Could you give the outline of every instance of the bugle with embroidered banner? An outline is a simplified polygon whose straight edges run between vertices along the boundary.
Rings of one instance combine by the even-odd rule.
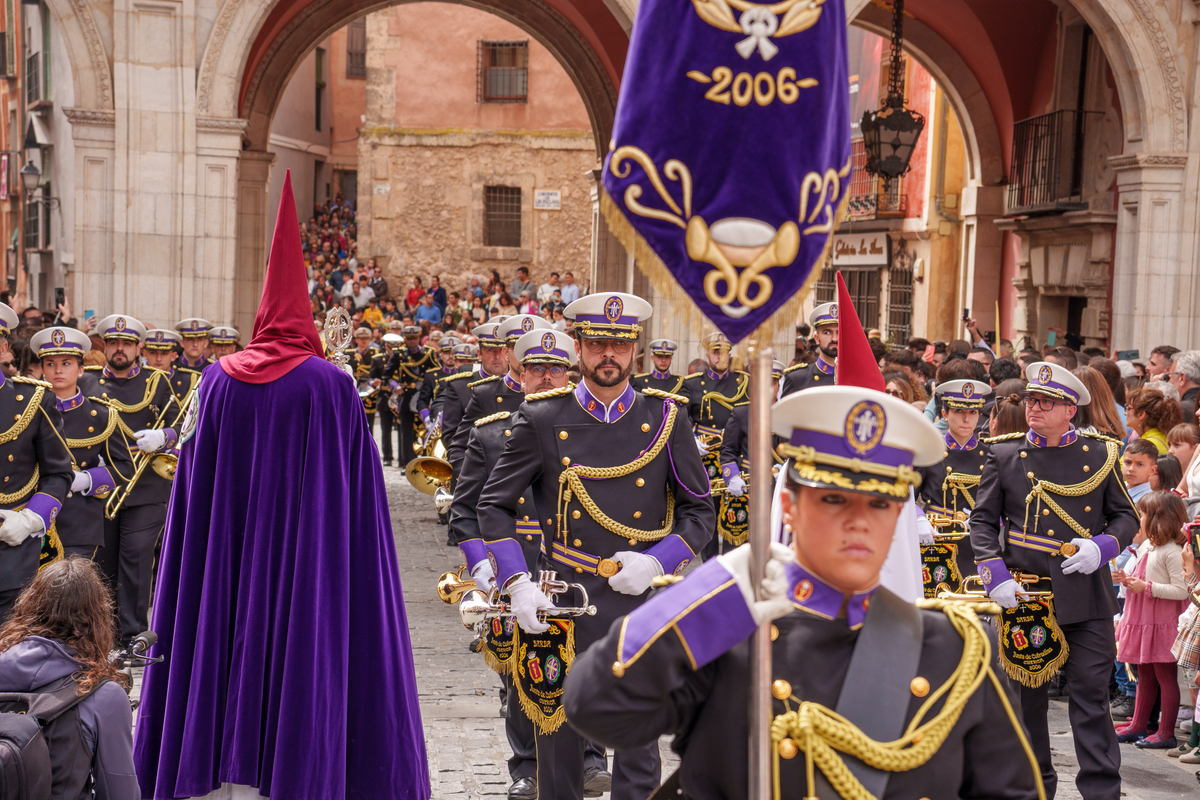
[[[772,4],[736,0],[641,0],[618,99],[611,150],[604,163],[602,206],[611,230],[625,243],[658,290],[672,299],[687,300],[735,343],[752,333],[789,302],[796,306],[772,325],[792,326],[807,286],[824,259],[847,198],[851,174],[849,97],[844,0],[784,0]]]

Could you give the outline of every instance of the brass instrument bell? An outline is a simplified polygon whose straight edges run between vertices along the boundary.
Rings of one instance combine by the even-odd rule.
[[[447,486],[452,476],[452,468],[449,462],[444,459],[431,456],[419,456],[406,464],[405,473],[409,483],[419,490],[431,496],[435,495],[438,488]]]
[[[438,486],[434,493],[434,502],[436,510],[440,514],[444,514],[448,513],[455,497],[444,486]]]
[[[466,569],[466,565],[461,565],[457,571],[448,571],[442,574],[437,583],[437,596],[445,604],[456,604],[460,602],[465,594],[478,588],[473,578],[463,578],[463,574]]]

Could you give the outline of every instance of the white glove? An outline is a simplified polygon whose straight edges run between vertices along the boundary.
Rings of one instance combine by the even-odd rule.
[[[549,624],[538,619],[538,610],[549,610],[554,608],[553,602],[537,587],[530,580],[528,574],[522,574],[510,583],[507,590],[510,596],[511,607],[520,628],[529,633],[540,633],[548,630]]]
[[[475,580],[476,587],[486,592],[491,591],[495,586],[495,577],[488,559],[483,559],[470,570],[471,577]]]
[[[102,455],[97,455],[98,461],[98,466],[101,467],[105,467],[106,463]]]
[[[70,489],[71,493],[77,493],[88,494],[91,490],[93,484],[91,474],[84,472],[74,471],[74,477]]]
[[[1062,573],[1067,574],[1079,573],[1091,574],[1099,568],[1102,562],[1102,555],[1099,547],[1092,539],[1074,538],[1070,542],[1079,548],[1077,552],[1064,560],[1062,564]]]
[[[135,432],[134,436],[139,450],[144,453],[152,453],[162,449],[166,442],[166,438],[165,433],[161,430],[156,429],[154,430],[143,430]]]
[[[745,494],[746,488],[746,484],[740,474],[735,474],[726,484],[726,491],[733,496],[737,497],[741,497]]]
[[[924,515],[919,515],[916,523],[919,545],[932,545],[936,543],[935,530],[933,526]]]
[[[762,600],[756,599],[752,587],[750,573],[750,545],[746,544],[717,556],[717,560],[732,574],[757,625],[783,617],[793,611],[793,604],[787,590],[786,565],[794,560],[794,554],[791,548],[778,543],[772,543],[761,588]]]
[[[705,444],[699,437],[696,437],[695,440],[697,447],[701,455],[707,454],[709,450],[709,445]]]
[[[1001,607],[1007,609],[1014,608],[1020,603],[1017,595],[1021,588],[1014,579],[1009,579],[992,588],[988,595]]]
[[[0,510],[0,541],[13,547],[21,545],[29,538],[35,536],[41,536],[45,529],[45,525],[41,517],[31,510],[24,509],[19,511],[11,510]]]
[[[652,556],[632,551],[622,551],[614,554],[611,559],[620,563],[622,569],[608,579],[611,588],[618,593],[629,595],[640,595],[650,587],[652,579],[663,574],[663,569],[659,561]]]

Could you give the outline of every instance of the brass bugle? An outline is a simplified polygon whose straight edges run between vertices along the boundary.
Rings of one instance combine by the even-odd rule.
[[[499,599],[498,590],[494,589],[486,593],[480,589],[476,588],[465,592],[459,605],[460,620],[467,629],[474,630],[478,624],[495,617],[515,616],[509,603]],[[538,612],[538,621],[544,621],[548,618],[558,617],[591,616],[597,613],[596,606],[591,604],[586,589],[580,584],[558,580],[556,572],[543,570],[539,572],[537,584],[543,593],[552,600],[558,595],[573,589],[578,591],[582,597],[582,603],[577,606],[543,609]]]
[[[464,594],[477,588],[476,582],[471,578],[464,578],[463,574],[466,569],[466,565],[462,565],[455,571],[447,571],[440,576],[437,583],[437,596],[445,604],[459,604]]]
[[[161,452],[145,453],[138,450],[131,454],[131,462],[135,467],[132,477],[124,486],[119,486],[110,493],[105,508],[105,517],[110,520],[114,519],[122,506],[144,473],[147,467],[151,466],[155,472],[165,479],[173,480],[178,460],[177,456]],[[164,407],[149,430],[156,430],[165,427],[176,427],[185,418],[188,406],[195,390],[195,385],[185,395],[181,402],[173,397]],[[179,411],[169,425],[166,424],[166,416],[174,402],[178,402]],[[160,459],[164,460],[161,465],[157,463]],[[114,409],[109,413],[119,413]]]

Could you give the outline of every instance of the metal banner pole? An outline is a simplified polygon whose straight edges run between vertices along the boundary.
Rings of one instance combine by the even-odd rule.
[[[771,443],[770,409],[774,399],[771,392],[771,373],[773,350],[767,348],[753,354],[750,366],[750,511],[751,577],[756,596],[761,596],[761,583],[764,577],[772,535],[770,528],[771,502],[773,493]],[[772,668],[770,622],[766,622],[756,630],[751,645],[750,740],[749,800],[770,800],[772,791],[770,726],[772,719],[771,672]]]

